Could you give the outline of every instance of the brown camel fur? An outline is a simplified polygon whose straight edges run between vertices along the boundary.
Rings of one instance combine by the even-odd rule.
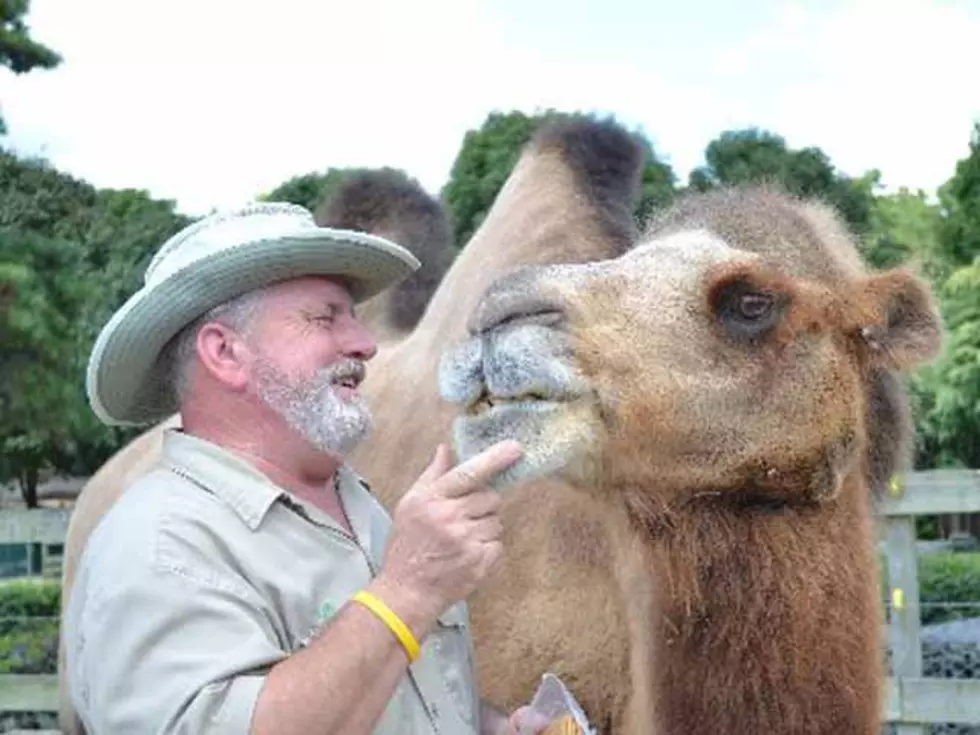
[[[631,733],[880,733],[882,670],[880,597],[875,550],[874,490],[907,460],[908,425],[888,423],[907,414],[895,372],[930,360],[941,347],[942,326],[930,292],[921,280],[903,271],[867,274],[844,230],[826,209],[758,189],[690,196],[652,224],[634,251],[606,263],[543,267],[510,274],[494,283],[471,317],[471,338],[446,356],[440,383],[445,397],[462,405],[452,433],[461,459],[508,435],[524,442],[527,457],[501,480],[516,496],[533,491],[536,479],[559,480],[602,503],[619,578],[637,587],[620,587],[631,639],[613,642],[575,592],[572,604],[538,613],[532,623],[517,591],[483,590],[484,680],[504,683],[495,696],[515,700],[514,669],[520,659],[566,673],[587,700],[594,692],[557,650],[551,659],[538,656],[539,626],[562,624],[568,650],[592,650],[595,663],[629,650],[629,673],[621,672],[615,685],[634,695],[622,716],[586,702],[604,730]],[[571,557],[590,545],[590,535],[565,527],[532,542]],[[535,553],[525,529],[513,530],[510,558]],[[508,655],[493,652],[491,641],[507,641]]]
[[[757,276],[805,295],[799,302],[815,308],[788,312],[811,331],[776,330],[785,346],[766,345],[739,360],[711,335],[641,308],[644,302],[677,311],[677,299],[657,299],[658,291],[694,298],[658,274],[656,257],[626,258],[582,278],[582,298],[548,314],[537,305],[539,331],[560,336],[559,323],[578,325],[567,359],[595,386],[596,402],[571,405],[547,426],[559,454],[566,438],[580,437],[577,448],[546,463],[534,437],[533,408],[514,427],[530,431],[527,468],[537,465],[540,473],[510,487],[505,505],[506,561],[471,603],[482,693],[503,710],[524,703],[546,669],[565,677],[602,733],[801,732],[865,732],[877,718],[878,671],[869,652],[879,641],[868,485],[878,486],[902,461],[908,433],[904,393],[887,365],[855,378],[873,359],[846,340],[843,329],[856,310],[840,308],[840,320],[819,311],[817,270],[804,252],[795,262],[792,249],[809,238],[822,250],[817,262],[830,270],[836,257],[848,283],[863,277],[846,233],[819,207],[763,196],[768,207],[751,209],[758,197],[728,194],[719,199],[689,199],[653,226],[686,230],[698,222],[741,249],[769,247],[773,264]],[[630,215],[637,192],[641,154],[634,141],[613,125],[576,123],[547,128],[529,145],[483,225],[452,266],[413,334],[385,346],[372,364],[363,388],[379,416],[377,433],[352,460],[390,507],[428,461],[436,443],[448,439],[455,411],[436,391],[439,356],[467,336],[467,319],[488,310],[482,292],[518,266],[605,260],[625,253],[637,238]],[[793,416],[793,394],[806,406],[806,384],[784,378],[774,404],[748,405],[756,440],[773,424],[790,422],[782,445],[737,440],[728,411],[745,407],[705,378],[748,383],[768,364],[792,371],[822,365],[804,340],[821,334],[841,369],[839,385],[821,373],[832,420],[854,419],[854,436],[825,457],[825,479],[844,472],[840,491],[822,502],[811,460],[820,454],[826,423],[804,410]],[[87,486],[89,514],[100,516],[120,491],[109,474]],[[758,494],[708,481],[753,469],[752,461],[768,460]],[[529,342],[525,367],[552,365],[545,345]],[[694,339],[660,351],[672,329]],[[870,334],[886,352],[898,344],[884,331]],[[675,371],[671,359],[686,352],[690,372]],[[704,488],[688,485],[700,465]],[[726,440],[742,454],[718,455]],[[862,452],[848,474],[841,461]],[[676,410],[683,397],[693,413]]]

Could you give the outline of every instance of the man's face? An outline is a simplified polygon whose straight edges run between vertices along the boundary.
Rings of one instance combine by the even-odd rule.
[[[356,320],[350,295],[340,282],[322,278],[304,278],[275,286],[265,295],[246,338],[252,357],[249,367],[253,394],[319,451],[344,456],[371,433],[373,423],[369,408],[357,389],[365,374],[365,364],[376,352],[376,344],[370,333]]]

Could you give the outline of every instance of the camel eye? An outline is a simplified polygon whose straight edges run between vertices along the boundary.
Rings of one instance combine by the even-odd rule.
[[[716,284],[710,296],[710,303],[713,314],[729,337],[739,342],[754,343],[766,337],[779,322],[786,300],[780,294],[772,292],[743,276],[739,276]]]
[[[747,293],[739,297],[737,305],[739,315],[749,320],[757,320],[766,316],[771,309],[774,303],[774,299],[768,294],[754,293]]]

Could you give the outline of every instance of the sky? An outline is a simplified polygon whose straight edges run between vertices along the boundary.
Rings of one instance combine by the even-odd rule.
[[[681,179],[702,162],[705,145],[725,129],[756,126],[784,135],[790,147],[820,146],[842,172],[856,176],[878,167],[888,191],[904,186],[932,191],[952,174],[957,160],[966,155],[973,123],[980,120],[980,90],[972,46],[980,36],[980,0],[937,2],[922,0],[781,1],[629,0],[404,0],[233,2],[229,0],[172,0],[164,4],[129,0],[32,0],[28,22],[33,36],[65,56],[60,68],[18,76],[0,69],[0,109],[10,131],[7,144],[27,153],[43,155],[59,168],[100,186],[142,188],[193,215],[245,202],[296,175],[336,166],[401,167],[435,194],[445,182],[466,130],[477,128],[491,111],[557,109],[609,113],[631,128],[643,131]]]

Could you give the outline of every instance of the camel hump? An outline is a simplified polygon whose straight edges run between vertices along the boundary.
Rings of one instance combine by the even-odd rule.
[[[364,231],[391,239],[409,250],[421,261],[421,268],[385,295],[387,299],[386,320],[397,329],[408,330],[415,327],[447,270],[453,261],[456,251],[450,214],[443,204],[424,190],[420,183],[399,170],[386,168],[350,173],[318,207],[315,215],[318,223],[325,226]]]
[[[621,125],[612,120],[597,120],[584,117],[551,121],[541,126],[532,139],[529,147],[538,154],[553,152],[558,154],[575,178],[576,186],[601,215],[602,233],[615,242],[617,252],[624,252],[634,244],[638,234],[634,214],[640,199],[644,165],[649,154],[639,137],[630,133]]]

